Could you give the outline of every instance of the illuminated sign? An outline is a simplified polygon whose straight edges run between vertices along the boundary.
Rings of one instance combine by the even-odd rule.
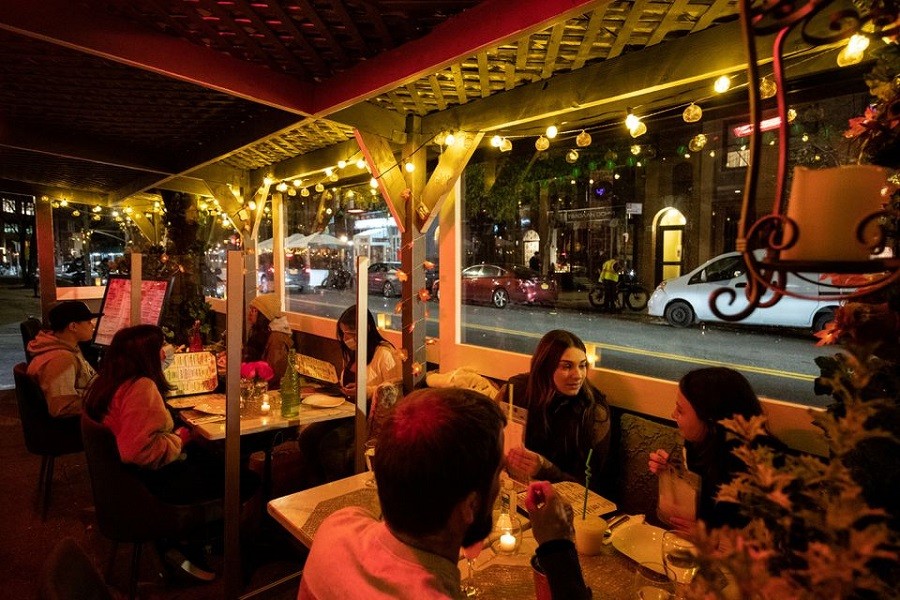
[[[760,130],[764,132],[778,128],[781,123],[781,118],[777,116],[771,118],[762,120],[760,123]],[[753,131],[753,124],[743,124],[733,127],[732,132],[735,137],[748,137]]]

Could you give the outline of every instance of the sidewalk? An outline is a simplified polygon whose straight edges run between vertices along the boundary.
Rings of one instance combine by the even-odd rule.
[[[15,389],[12,372],[14,365],[25,360],[24,350],[19,325],[26,317],[31,315],[40,317],[40,299],[34,297],[33,287],[24,287],[16,278],[0,278],[0,390]]]

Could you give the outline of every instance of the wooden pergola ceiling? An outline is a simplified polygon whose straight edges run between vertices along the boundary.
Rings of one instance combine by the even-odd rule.
[[[220,183],[232,183],[240,173],[263,169],[287,174],[286,164],[297,164],[301,157],[334,154],[327,149],[352,145],[355,128],[402,143],[406,115],[425,117],[431,124],[488,129],[502,127],[505,96],[563,78],[575,77],[621,61],[736,19],[736,0],[610,1],[564,0],[96,0],[46,0],[39,3],[9,2],[0,4],[0,182],[42,190],[68,189],[107,197],[110,203],[216,165]],[[509,121],[520,123],[528,116],[517,115]]]

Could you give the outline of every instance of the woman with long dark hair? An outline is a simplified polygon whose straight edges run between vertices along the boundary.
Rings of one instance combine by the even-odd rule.
[[[544,335],[533,354],[529,373],[513,377],[507,385],[513,385],[514,403],[528,410],[524,446],[509,449],[506,459],[508,468],[515,476],[552,481],[584,481],[587,458],[590,453],[592,475],[591,488],[599,489],[603,479],[599,476],[609,451],[611,427],[610,411],[604,395],[587,378],[589,367],[584,343],[578,336],[566,330],[552,330]],[[499,397],[505,401],[509,390],[505,387]]]
[[[367,338],[366,356],[367,372],[367,398],[371,399],[378,386],[383,383],[402,380],[402,362],[395,347],[380,334],[372,312],[367,310],[366,320]],[[341,385],[344,392],[350,397],[356,394],[357,312],[357,307],[355,305],[346,309],[338,319],[336,329],[337,338],[340,344],[344,364],[341,376]]]
[[[672,415],[684,440],[684,467],[700,476],[700,485],[697,518],[714,527],[726,524],[737,526],[743,525],[736,505],[715,501],[719,488],[733,479],[734,475],[745,468],[743,464],[732,452],[736,443],[728,440],[726,431],[719,421],[739,415],[748,418],[763,414],[762,406],[750,384],[742,374],[732,369],[723,367],[710,367],[690,371],[679,381],[674,411]],[[660,449],[650,453],[649,466],[651,472],[658,473],[668,467],[670,460],[676,460],[665,450]],[[687,531],[693,527],[694,522],[672,515],[669,519],[675,528]],[[781,449],[785,448],[776,439],[769,437],[760,441]]]
[[[277,389],[286,370],[289,352],[293,347],[293,335],[287,320],[282,311],[280,301],[275,293],[257,295],[249,304],[247,317],[250,327],[247,340],[244,345],[242,356],[242,362],[266,361],[276,375],[269,383],[270,389]]]

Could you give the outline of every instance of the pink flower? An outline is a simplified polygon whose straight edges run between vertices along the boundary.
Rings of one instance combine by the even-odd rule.
[[[274,376],[274,372],[270,365],[264,361],[257,361],[253,362],[241,363],[240,373],[241,379],[261,379],[267,381],[271,380]]]

